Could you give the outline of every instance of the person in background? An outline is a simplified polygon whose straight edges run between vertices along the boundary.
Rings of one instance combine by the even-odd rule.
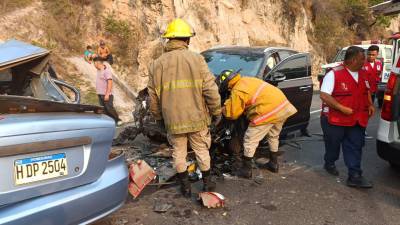
[[[113,57],[109,48],[110,47],[107,47],[104,41],[105,40],[100,40],[100,44],[98,50],[97,48],[97,53],[100,58],[104,60],[102,61],[107,61],[111,66],[113,63]]]
[[[351,46],[346,52],[344,63],[328,72],[324,78],[322,83],[320,97],[325,104],[323,109],[326,116],[321,120],[324,133],[325,148],[324,165],[325,170],[331,175],[338,176],[340,172],[336,169],[335,162],[339,159],[340,151],[342,147],[344,161],[348,169],[348,173],[347,186],[359,188],[372,188],[372,184],[363,177],[361,167],[362,149],[365,143],[365,130],[367,126],[369,118],[373,115],[375,110],[373,106],[369,89],[370,88],[366,71],[362,69],[365,61],[364,49],[356,46]]]
[[[86,49],[84,53],[84,58],[87,62],[91,64],[91,63],[96,56],[97,56],[92,49],[92,48],[89,44],[86,48]]]
[[[122,121],[120,120],[118,115],[113,105],[113,102],[114,98],[112,89],[113,85],[113,81],[112,78],[113,76],[111,70],[103,63],[103,59],[99,57],[95,57],[93,61],[94,61],[94,66],[95,66],[97,70],[96,83],[96,92],[97,92],[100,105],[103,106],[106,114],[115,120],[115,122],[118,126],[122,125]]]
[[[370,90],[372,101],[373,102],[374,102],[376,94],[377,88],[377,86],[381,78],[382,73],[383,69],[382,63],[380,60],[376,60],[379,53],[379,47],[376,45],[371,45],[368,49],[367,55],[367,59],[364,65],[364,70],[366,70],[368,74],[368,78],[370,86]]]

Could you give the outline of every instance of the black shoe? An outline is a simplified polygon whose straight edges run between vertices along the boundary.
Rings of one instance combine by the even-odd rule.
[[[237,175],[237,176],[249,179],[252,178],[252,159],[254,159],[249,157],[243,156],[243,163],[242,167],[238,170]]]
[[[274,173],[278,173],[279,171],[278,156],[278,152],[270,152],[270,159],[269,161],[265,166],[267,169]]]
[[[346,183],[348,187],[365,188],[371,188],[373,187],[372,183],[367,180],[362,176],[361,175],[357,175],[355,176],[349,176]]]
[[[211,177],[210,170],[206,171],[202,171],[203,181],[203,191],[214,191],[216,188],[216,182],[212,181]]]
[[[178,173],[178,180],[180,184],[180,188],[181,192],[184,197],[189,198],[191,197],[191,185],[188,176],[188,172],[186,171],[182,173]]]
[[[339,176],[339,172],[336,167],[337,166],[326,166],[325,164],[324,168],[328,173],[334,176]]]

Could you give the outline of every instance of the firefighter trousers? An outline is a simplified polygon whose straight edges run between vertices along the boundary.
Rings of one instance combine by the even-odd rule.
[[[279,138],[283,125],[285,121],[281,121],[273,124],[268,124],[257,126],[249,126],[247,130],[246,131],[244,138],[244,156],[252,158],[254,155],[258,146],[260,141],[266,137],[271,152],[278,152],[279,144]]]
[[[205,129],[198,132],[189,133],[181,134],[168,134],[168,139],[173,148],[173,154],[172,154],[175,166],[178,173],[186,172],[187,168],[187,159],[188,142],[192,150],[194,151],[198,165],[201,171],[208,171],[210,168],[210,160],[209,149],[211,145],[211,137],[210,133],[208,129]]]

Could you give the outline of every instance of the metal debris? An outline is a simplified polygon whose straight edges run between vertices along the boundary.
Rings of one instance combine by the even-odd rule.
[[[225,198],[222,194],[215,192],[203,192],[199,193],[199,200],[202,201],[203,205],[208,208],[215,208],[224,207],[225,202]]]
[[[139,160],[136,162],[132,163],[129,167],[129,174],[130,182],[128,188],[129,191],[131,195],[135,198],[137,198],[145,187],[148,184],[153,180],[155,179],[156,175],[155,171],[144,161],[143,160]]]

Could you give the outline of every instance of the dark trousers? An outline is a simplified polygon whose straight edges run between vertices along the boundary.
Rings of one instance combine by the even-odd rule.
[[[371,93],[372,104],[374,104],[375,99],[376,95],[376,93]]]
[[[110,54],[105,57],[101,57],[102,59],[106,61],[111,65],[113,64],[113,58],[112,54]]]
[[[325,166],[330,167],[335,166],[335,162],[339,159],[340,152],[340,148],[342,148],[344,161],[347,168],[349,176],[360,175],[362,174],[361,166],[362,150],[365,143],[365,128],[357,125],[351,127],[337,126],[329,124],[326,116],[321,116],[321,126],[324,134],[325,152],[324,158],[325,162]]]
[[[105,114],[109,116],[115,120],[115,122],[117,122],[119,121],[119,117],[113,105],[113,95],[110,95],[108,101],[104,101],[104,95],[98,95],[100,105],[104,107],[105,113]]]

